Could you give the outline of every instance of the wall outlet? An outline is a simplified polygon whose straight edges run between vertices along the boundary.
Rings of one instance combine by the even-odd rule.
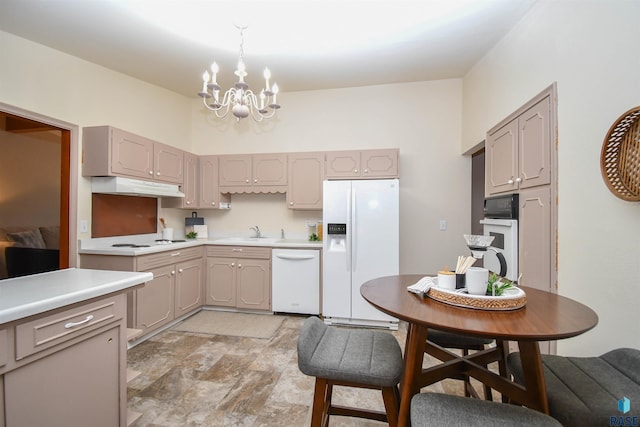
[[[80,220],[79,225],[80,223],[80,231],[81,233],[85,233],[89,232],[88,221],[86,220]]]
[[[441,231],[445,231],[447,228],[447,221],[443,219],[439,221],[439,230]]]

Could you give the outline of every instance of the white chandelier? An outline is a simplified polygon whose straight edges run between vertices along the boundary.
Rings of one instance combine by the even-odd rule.
[[[228,89],[220,101],[220,87],[217,82],[218,65],[214,61],[211,67],[211,76],[207,70],[202,74],[203,82],[202,91],[197,94],[203,98],[204,106],[209,110],[213,111],[218,118],[225,118],[230,110],[238,121],[250,115],[257,122],[273,117],[280,107],[277,103],[276,99],[279,88],[275,82],[271,87],[269,81],[271,74],[267,67],[264,71],[265,87],[261,90],[258,103],[258,98],[244,80],[247,74],[243,58],[243,45],[244,41],[243,32],[247,27],[236,26],[240,31],[240,53],[237,68],[234,74],[239,77],[233,88]]]

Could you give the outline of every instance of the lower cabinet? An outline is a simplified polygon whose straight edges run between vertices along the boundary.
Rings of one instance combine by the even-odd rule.
[[[0,366],[0,427],[46,426],[50,427],[91,426],[102,427],[127,426],[126,365],[127,334],[126,329],[126,294],[116,295],[51,311],[16,323],[5,330],[11,342],[11,348],[5,348],[7,357],[4,366]]]
[[[270,248],[258,247],[244,247],[217,246],[207,248],[207,265],[206,294],[205,305],[261,310],[271,310],[271,304],[271,252]]]

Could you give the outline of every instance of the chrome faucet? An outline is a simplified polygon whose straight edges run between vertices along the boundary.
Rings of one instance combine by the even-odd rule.
[[[283,228],[281,228],[281,239],[285,239],[285,233]]]
[[[255,232],[255,236],[253,237],[260,238],[261,238],[261,232],[258,226],[256,225],[255,227],[251,227],[249,228]]]

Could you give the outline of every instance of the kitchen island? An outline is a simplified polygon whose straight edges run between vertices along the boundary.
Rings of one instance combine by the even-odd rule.
[[[126,426],[128,422],[126,399],[126,361],[127,339],[126,316],[126,293],[142,285],[153,278],[152,273],[78,269],[62,270],[0,281],[0,427],[35,425],[59,426],[80,425],[105,426]]]

